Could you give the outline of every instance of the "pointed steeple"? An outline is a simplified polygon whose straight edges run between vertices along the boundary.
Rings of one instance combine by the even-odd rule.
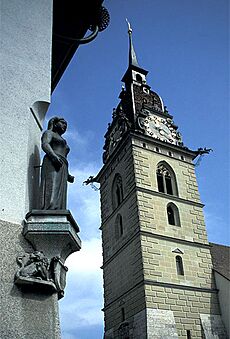
[[[128,83],[135,82],[136,80],[136,75],[138,74],[141,76],[138,78],[142,79],[142,83],[145,83],[146,81],[145,76],[147,75],[148,71],[144,70],[146,69],[141,68],[138,62],[136,54],[134,49],[132,37],[132,29],[130,24],[128,20],[126,19],[128,25],[129,45],[129,53],[128,68],[125,74],[122,79],[123,82]]]
[[[126,17],[126,19],[128,26],[129,42],[129,66],[133,66],[140,67],[138,63],[136,55],[133,44],[132,37],[132,30],[131,26],[129,22]]]

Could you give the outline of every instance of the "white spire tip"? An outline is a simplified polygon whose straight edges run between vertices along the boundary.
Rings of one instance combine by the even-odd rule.
[[[128,26],[128,32],[129,34],[132,33],[132,29],[130,24],[127,18],[126,17],[126,21]]]

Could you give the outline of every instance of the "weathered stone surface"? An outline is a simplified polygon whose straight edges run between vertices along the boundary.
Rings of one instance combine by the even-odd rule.
[[[134,314],[133,323],[133,338],[138,339],[146,339],[147,337],[147,331],[146,314],[146,309],[143,310],[135,315]]]
[[[60,339],[60,329],[57,294],[37,293],[29,291],[25,293],[18,287],[14,283],[14,279],[15,273],[18,269],[16,258],[23,253],[28,252],[33,252],[34,250],[30,244],[25,239],[22,235],[22,226],[18,224],[14,224],[6,221],[0,221],[1,236],[0,240],[3,245],[1,256],[1,268],[0,283],[1,287],[0,292],[0,311],[1,315],[0,338],[9,339],[27,338],[44,339]]]
[[[200,314],[200,317],[202,325],[203,331],[204,331],[205,339],[227,339],[227,335],[225,329],[220,315],[214,315],[204,314]]]
[[[113,329],[111,329],[105,332],[105,339],[113,339],[114,338]]]
[[[169,310],[165,310],[153,309],[147,308],[146,312],[147,314],[147,338],[150,339],[177,339],[178,337],[175,320],[174,317],[173,312]]]

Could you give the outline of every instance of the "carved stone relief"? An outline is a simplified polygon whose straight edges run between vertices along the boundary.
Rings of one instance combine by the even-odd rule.
[[[20,256],[17,257],[17,263],[21,266],[17,272],[15,277],[17,278],[21,277],[26,278],[30,278],[48,281],[49,279],[49,261],[42,252],[36,251],[32,253],[25,253],[24,255]]]
[[[15,275],[15,284],[19,285],[22,287],[31,287],[34,289],[40,289],[40,291],[58,292],[59,299],[64,296],[64,290],[66,283],[66,273],[68,269],[61,261],[60,257],[55,257],[50,260],[45,256],[43,252],[36,251],[32,253],[26,253],[23,255],[17,257],[17,262],[20,266]]]

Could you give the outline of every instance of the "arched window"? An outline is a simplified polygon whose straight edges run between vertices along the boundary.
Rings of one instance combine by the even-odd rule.
[[[141,84],[142,82],[142,77],[138,74],[136,74],[136,81],[140,82]]]
[[[180,275],[184,275],[184,271],[182,257],[180,256],[176,256],[175,261],[176,259],[176,264],[177,274]]]
[[[178,192],[177,188],[175,175],[173,171],[169,165],[165,163],[160,163],[157,168],[157,173],[156,171],[157,177],[158,188],[159,192],[160,192],[178,196]]]
[[[118,207],[121,203],[123,200],[123,194],[122,179],[120,175],[121,174],[116,174],[114,178],[113,184],[112,187],[112,201],[113,207],[114,209]]]
[[[118,214],[115,221],[115,239],[118,240],[123,234],[124,233],[123,224],[122,216],[119,214]]]
[[[172,203],[169,203],[167,206],[167,214],[168,222],[171,226],[172,225],[180,226],[179,211],[176,205]]]

